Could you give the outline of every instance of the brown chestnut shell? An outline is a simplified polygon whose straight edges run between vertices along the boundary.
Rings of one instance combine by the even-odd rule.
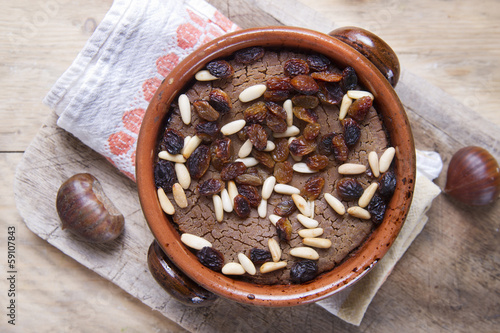
[[[100,183],[93,175],[86,173],[79,173],[71,177],[62,184],[58,191],[56,201],[56,208],[62,223],[62,229],[67,229],[78,236],[87,241],[95,243],[102,243],[111,241],[115,239],[123,232],[124,226],[124,217],[113,204],[105,194]]]
[[[488,151],[483,148],[475,146],[469,146],[458,150],[453,156],[449,164],[444,192],[461,202],[470,205],[486,205],[494,201],[500,195],[500,170],[499,165],[495,159]]]

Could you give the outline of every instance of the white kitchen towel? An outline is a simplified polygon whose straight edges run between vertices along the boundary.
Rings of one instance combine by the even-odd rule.
[[[55,84],[44,100],[59,116],[58,125],[75,136],[88,146],[104,156],[122,172],[134,181],[135,169],[135,152],[137,137],[142,119],[149,102],[164,77],[186,56],[204,43],[227,32],[237,30],[237,26],[221,14],[212,6],[201,0],[150,0],[144,1],[116,0],[83,49],[73,63]],[[420,172],[417,182],[412,206],[406,222],[399,236],[387,254],[367,276],[353,286],[317,304],[348,322],[358,325],[372,299],[397,262],[427,221],[425,213],[441,190],[430,180],[440,174],[440,156],[434,152],[416,152]]]

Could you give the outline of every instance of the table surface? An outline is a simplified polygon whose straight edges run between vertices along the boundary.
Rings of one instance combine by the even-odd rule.
[[[43,2],[28,0],[9,1],[0,14],[0,101],[0,169],[3,175],[0,181],[0,221],[2,237],[6,238],[9,225],[16,227],[16,254],[18,274],[16,287],[17,307],[17,324],[27,331],[85,331],[85,323],[89,320],[101,323],[102,331],[160,332],[183,331],[180,327],[83,266],[39,238],[26,228],[16,209],[12,186],[16,165],[20,162],[24,151],[36,134],[50,110],[40,102],[56,80],[70,64],[111,5],[111,1],[61,1]],[[393,0],[377,0],[369,2],[347,2],[332,0],[273,1],[273,6],[293,3],[281,12],[273,11],[278,21],[322,30],[345,25],[361,26],[375,32],[389,43],[399,56],[402,67],[427,80],[431,84],[442,89],[489,121],[500,125],[500,113],[497,106],[500,102],[500,67],[498,60],[500,53],[500,9],[497,1],[492,0],[475,2],[421,0],[403,4]],[[2,242],[2,269],[6,276],[7,242]],[[1,278],[0,292],[6,293],[9,288],[6,279]],[[290,8],[296,8],[295,13],[301,13],[301,17],[290,17]],[[0,323],[0,328],[11,328],[4,317]],[[237,17],[232,20],[244,22],[251,18]],[[230,8],[222,6],[220,10],[227,15]],[[220,6],[226,1],[208,1]],[[255,6],[262,1],[247,1]],[[438,314],[428,320],[440,320]],[[450,311],[438,307],[435,311]],[[311,22],[310,17],[317,17],[317,21]],[[353,326],[352,331],[359,330]]]

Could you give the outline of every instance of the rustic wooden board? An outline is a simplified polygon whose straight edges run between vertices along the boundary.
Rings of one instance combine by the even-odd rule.
[[[344,332],[357,330],[315,305],[286,309],[261,309],[220,300],[210,309],[196,309],[185,307],[171,300],[149,275],[145,261],[147,248],[152,238],[139,207],[135,185],[117,172],[107,161],[55,125],[56,116],[51,114],[26,152],[16,174],[15,194],[20,213],[32,231],[80,262],[187,329],[193,331],[335,331]],[[430,220],[422,233],[410,248],[373,301],[359,330],[382,331],[398,331],[403,327],[410,331],[422,330],[435,331],[494,331],[499,325],[498,294],[500,290],[499,280],[500,246],[498,240],[500,205],[498,201],[490,207],[473,209],[459,205],[443,195],[436,199],[429,213]],[[500,155],[499,137],[500,129],[484,120],[449,96],[415,76],[404,72],[397,90],[406,108],[413,127],[417,148],[437,150],[447,163],[455,150],[464,145],[480,145],[488,149],[499,159]],[[91,172],[100,179],[106,191],[127,218],[127,229],[122,238],[110,245],[93,246],[80,242],[61,230],[54,205],[55,195],[60,184],[69,176],[78,172]],[[251,25],[256,8],[242,6],[240,10],[219,7],[241,26]],[[443,187],[445,178],[444,171],[436,182]],[[258,16],[264,25],[270,16]]]

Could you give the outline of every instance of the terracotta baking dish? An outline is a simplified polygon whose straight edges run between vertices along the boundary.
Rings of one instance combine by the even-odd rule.
[[[203,46],[180,63],[163,82],[153,98],[144,118],[139,136],[136,159],[137,171],[137,182],[140,200],[145,217],[156,240],[151,246],[148,261],[154,277],[167,291],[181,299],[188,293],[195,294],[187,303],[201,304],[214,298],[212,293],[235,301],[264,306],[290,306],[314,302],[336,293],[359,280],[384,256],[398,234],[405,220],[411,203],[415,180],[415,152],[413,139],[409,123],[403,107],[391,85],[395,85],[399,75],[399,64],[393,52],[383,41],[363,30],[347,28],[333,31],[332,36],[304,29],[287,27],[268,27],[237,31],[219,38]],[[351,66],[355,69],[360,81],[375,97],[375,106],[382,115],[392,144],[396,149],[395,168],[398,184],[382,223],[356,251],[353,255],[332,270],[319,276],[310,282],[298,285],[261,285],[243,282],[213,271],[201,265],[194,254],[180,242],[180,237],[159,205],[154,181],[153,168],[157,143],[170,103],[199,70],[212,60],[225,57],[240,49],[256,45],[293,48],[322,53],[341,66]],[[366,57],[359,52],[350,45],[364,53]]]

